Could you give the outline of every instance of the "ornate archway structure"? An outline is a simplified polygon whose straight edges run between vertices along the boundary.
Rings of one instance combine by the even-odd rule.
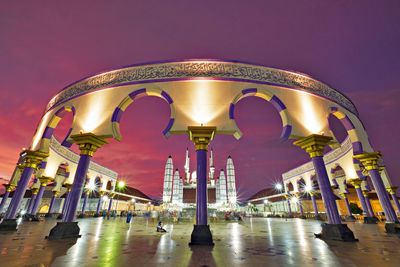
[[[153,96],[160,97],[168,103],[170,108],[170,118],[163,133],[166,137],[172,134],[188,134],[196,146],[199,166],[206,162],[205,152],[209,143],[216,134],[232,135],[239,139],[242,133],[236,124],[234,113],[236,103],[245,97],[252,96],[260,97],[270,102],[279,113],[282,121],[282,140],[295,139],[295,144],[310,154],[317,174],[319,186],[328,212],[329,223],[333,225],[341,224],[340,220],[330,187],[328,175],[322,158],[324,147],[332,142],[332,132],[329,128],[328,117],[331,112],[342,121],[349,133],[353,155],[350,156],[352,172],[356,178],[356,171],[352,156],[358,154],[357,160],[373,173],[373,180],[380,181],[379,186],[381,191],[385,189],[377,169],[379,155],[374,153],[356,108],[349,98],[331,87],[305,74],[234,61],[212,60],[185,60],[179,61],[135,65],[105,72],[88,77],[69,85],[51,99],[39,124],[29,149],[27,165],[21,179],[29,179],[30,174],[49,153],[48,144],[52,133],[63,113],[70,111],[74,116],[70,132],[63,142],[64,147],[76,142],[82,152],[76,170],[73,188],[74,198],[80,197],[83,184],[91,158],[96,150],[107,143],[106,138],[123,139],[118,127],[123,113],[129,105],[141,96]],[[76,210],[76,200],[69,207],[65,221],[73,223]],[[206,208],[196,217],[203,227],[207,222]],[[348,229],[339,228],[347,233]],[[390,218],[389,222],[394,222],[394,218]],[[46,166],[45,173],[50,172]]]

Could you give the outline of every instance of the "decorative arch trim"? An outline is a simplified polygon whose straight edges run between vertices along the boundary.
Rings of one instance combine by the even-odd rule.
[[[282,132],[280,137],[283,141],[287,140],[291,136],[292,130],[292,126],[290,122],[288,113],[286,105],[280,100],[280,98],[273,94],[270,94],[264,90],[259,90],[256,88],[246,88],[248,89],[243,89],[239,95],[235,97],[229,108],[229,119],[233,121],[235,120],[234,113],[236,104],[242,99],[249,96],[254,96],[259,97],[271,103],[275,108],[278,112],[281,118],[282,122]]]
[[[43,151],[47,151],[49,146],[50,140],[54,133],[54,131],[58,124],[61,120],[68,112],[72,112],[73,116],[75,116],[76,111],[74,107],[72,106],[63,106],[55,112],[53,116],[46,127],[43,133],[41,140],[41,150]],[[72,143],[68,141],[68,138],[72,131],[72,128],[70,128],[67,133],[64,139],[61,143],[61,145],[67,147],[71,147]]]
[[[170,131],[175,121],[173,109],[173,100],[168,93],[162,90],[150,90],[145,88],[141,88],[132,92],[125,98],[121,102],[118,106],[114,111],[111,119],[113,135],[114,138],[119,141],[123,138],[120,132],[120,122],[123,114],[127,107],[131,104],[136,100],[142,97],[147,96],[156,96],[161,98],[167,102],[170,106],[171,116],[168,123],[166,127],[162,132],[164,136],[168,137],[170,135]]]
[[[346,130],[351,140],[354,155],[360,154],[364,152],[362,143],[359,137],[354,125],[347,115],[341,111],[339,111],[337,107],[331,107],[331,114],[332,114],[338,119],[339,119],[342,124]]]

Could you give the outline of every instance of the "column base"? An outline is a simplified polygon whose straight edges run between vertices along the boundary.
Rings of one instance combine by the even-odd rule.
[[[209,225],[194,225],[194,228],[191,235],[191,241],[189,244],[189,246],[196,245],[202,245],[213,246],[214,244],[212,235],[210,229]]]
[[[300,219],[306,219],[306,216],[304,215],[299,216]]]
[[[56,213],[47,213],[45,216],[45,218],[52,218],[56,216],[58,214]]]
[[[359,241],[354,236],[353,232],[350,230],[346,224],[331,224],[323,223],[322,225],[321,223],[322,231],[320,234],[315,234],[314,233],[315,237],[327,240],[336,240],[341,241],[352,242]]]
[[[94,218],[100,217],[100,213],[96,213],[92,216],[94,217],[96,217]]]
[[[364,224],[377,224],[378,220],[376,217],[369,217],[365,216],[364,219]]]
[[[62,213],[58,215],[57,218],[58,219],[63,219],[63,214]]]
[[[400,224],[398,223],[385,223],[385,229],[387,233],[389,233],[400,234]]]
[[[16,231],[18,226],[17,221],[16,219],[4,219],[0,225],[0,231]]]
[[[79,236],[80,229],[78,225],[78,222],[57,222],[57,225],[50,230],[49,236],[46,236],[46,239],[51,240],[65,239],[72,238],[80,238],[81,236],[80,234]]]
[[[76,217],[80,218],[84,218],[87,217],[83,214],[80,214]]]
[[[344,217],[345,219],[345,221],[354,222],[356,221],[356,218],[352,215],[348,216],[350,215],[348,215]]]

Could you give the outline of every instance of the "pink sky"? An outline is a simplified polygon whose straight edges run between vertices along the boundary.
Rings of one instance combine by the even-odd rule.
[[[400,106],[400,82],[399,78],[400,62],[400,5],[397,1],[262,1],[170,1],[71,1],[67,3],[21,1],[12,1],[0,3],[0,113],[0,177],[10,178],[21,148],[28,146],[46,104],[63,87],[85,76],[104,70],[142,62],[190,58],[215,58],[239,60],[307,73],[339,90],[351,98],[357,107],[375,149],[382,152],[390,175],[394,182],[400,184],[400,170],[397,162]],[[129,184],[153,196],[161,196],[164,166],[167,156],[172,154],[176,168],[183,170],[185,148],[190,147],[194,169],[194,148],[185,135],[164,139],[161,133],[169,118],[168,106],[159,99],[143,98],[125,112],[121,128],[124,139],[121,143],[114,142],[96,153],[94,160],[112,168],[128,179]],[[232,155],[236,166],[239,195],[244,198],[269,185],[284,172],[306,161],[308,156],[289,142],[279,143],[281,120],[271,105],[261,100],[249,98],[239,103],[236,116],[244,135],[240,142],[229,136],[219,136],[213,143],[217,170],[225,167],[227,155]],[[56,136],[63,136],[70,122],[66,117],[56,131]]]

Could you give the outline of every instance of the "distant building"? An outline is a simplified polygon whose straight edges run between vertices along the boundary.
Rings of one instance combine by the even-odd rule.
[[[165,209],[181,210],[187,208],[195,208],[196,196],[197,175],[196,171],[190,171],[190,158],[189,151],[187,148],[186,153],[184,169],[184,178],[181,177],[177,167],[173,173],[173,160],[171,156],[168,157],[165,167],[164,177],[163,198],[163,204]],[[224,169],[221,169],[219,177],[215,178],[214,153],[211,148],[210,155],[209,166],[207,183],[208,193],[208,207],[219,210],[235,209],[237,200],[235,171],[232,158],[229,155],[226,166],[227,174],[226,176]]]

